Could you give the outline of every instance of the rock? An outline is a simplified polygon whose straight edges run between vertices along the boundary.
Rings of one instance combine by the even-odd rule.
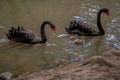
[[[6,80],[10,79],[13,75],[12,73],[8,72],[4,72],[0,74],[0,80]]]

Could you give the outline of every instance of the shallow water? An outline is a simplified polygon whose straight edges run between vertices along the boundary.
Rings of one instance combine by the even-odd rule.
[[[120,37],[119,39],[120,33],[119,35],[120,29],[120,11],[119,9],[120,5],[120,1],[118,0],[109,0],[109,2],[104,0],[99,1],[99,0],[69,0],[18,0],[0,0],[0,72],[4,72],[8,71],[13,73],[16,75],[28,72],[38,71],[39,70],[51,68],[64,63],[78,61],[82,61],[89,57],[96,55],[100,55],[101,53],[111,49],[115,47],[113,46],[120,43]],[[73,17],[79,16],[80,17],[88,23],[92,25],[96,28],[96,15],[99,9],[103,8],[104,7],[110,9],[110,12],[111,16],[109,17],[104,14],[102,16],[102,23],[106,32],[107,33],[103,36],[93,37],[85,37],[85,43],[83,44],[77,45],[69,40],[69,36],[64,29],[69,24]],[[5,36],[6,33],[11,26],[19,26],[17,25],[23,26],[31,30],[39,35],[39,27],[44,20],[48,20],[52,22],[56,25],[57,29],[57,33],[53,33],[51,29],[46,27],[46,32],[48,40],[49,41],[45,44],[40,44],[32,45],[19,43],[7,40]]]

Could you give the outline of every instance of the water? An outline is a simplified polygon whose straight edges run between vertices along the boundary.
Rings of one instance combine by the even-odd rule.
[[[120,5],[120,1],[118,0],[111,0],[107,1],[103,0],[55,0],[0,0],[0,72],[11,72],[15,75],[22,74],[22,73],[38,71],[44,69],[46,69],[54,67],[65,63],[77,61],[82,61],[89,57],[96,55],[100,55],[100,54],[113,48],[114,48],[114,45],[119,45],[120,43],[120,37],[119,39],[120,33],[120,15],[119,17],[120,11],[119,9]],[[76,44],[70,42],[69,37],[69,36],[64,29],[70,22],[74,16],[79,17],[80,17],[88,23],[92,24],[96,29],[96,15],[99,9],[103,8],[104,7],[110,9],[110,11],[111,17],[109,17],[104,14],[102,16],[102,23],[106,32],[107,33],[103,36],[93,37],[85,37],[85,43],[80,45],[76,45]],[[39,27],[44,20],[48,20],[52,22],[56,25],[57,29],[57,33],[53,33],[51,29],[47,27],[46,28],[46,32],[48,40],[49,41],[45,44],[40,44],[32,45],[19,43],[7,40],[5,36],[6,33],[11,26],[16,26],[20,25],[32,30],[34,32],[39,35]]]

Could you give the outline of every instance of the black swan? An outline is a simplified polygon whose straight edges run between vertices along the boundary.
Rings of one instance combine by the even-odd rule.
[[[34,33],[31,31],[27,29],[25,29],[22,27],[18,26],[17,28],[13,27],[11,27],[11,28],[7,34],[5,35],[9,38],[7,39],[13,40],[17,42],[19,42],[31,44],[44,43],[47,41],[46,35],[44,29],[46,24],[47,24],[52,28],[55,33],[56,31],[56,27],[55,27],[53,23],[52,25],[52,23],[48,21],[44,21],[41,26],[40,31],[41,35],[41,39]]]
[[[109,11],[109,10],[105,8],[101,8],[103,9],[100,9],[97,15],[97,24],[99,31],[96,30],[88,26],[91,26],[86,23],[80,22],[79,20],[75,20],[71,21],[70,25],[64,29],[70,34],[75,34],[83,36],[95,36],[104,35],[105,33],[104,29],[102,28],[101,21],[101,15],[103,12],[109,16],[110,16]]]

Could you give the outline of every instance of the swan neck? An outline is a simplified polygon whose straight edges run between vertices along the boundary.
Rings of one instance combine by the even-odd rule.
[[[45,43],[47,40],[45,32],[45,25],[48,23],[44,22],[43,22],[40,29],[41,39],[40,43]]]
[[[101,21],[101,15],[103,11],[99,11],[97,15],[97,25],[100,33],[103,35],[105,34],[105,32],[102,26]]]

